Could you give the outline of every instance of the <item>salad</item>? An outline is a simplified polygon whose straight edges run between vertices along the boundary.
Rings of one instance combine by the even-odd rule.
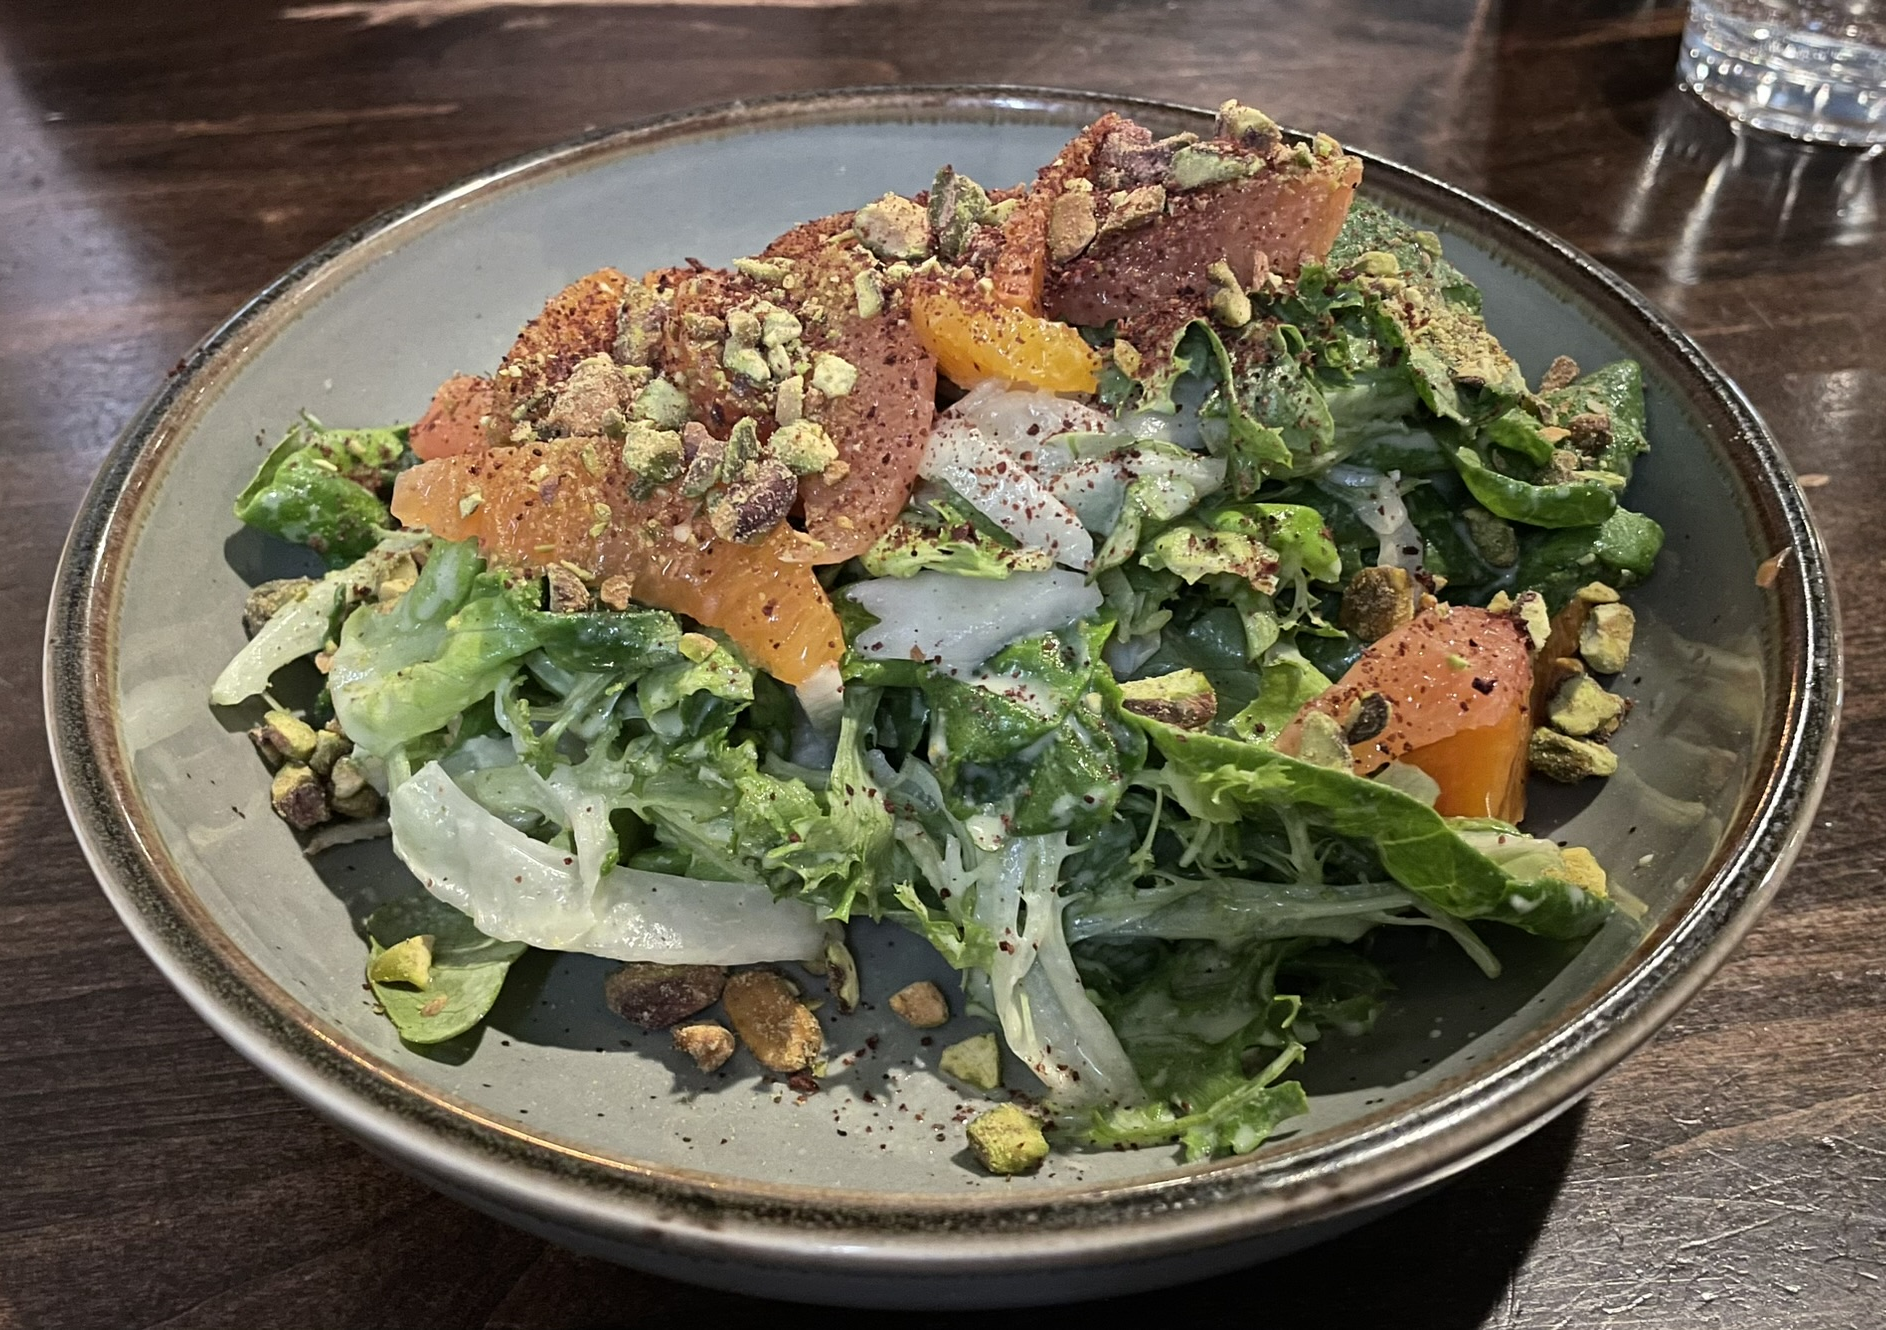
[[[1356,196],[1363,166],[1326,135],[1297,142],[1256,109],[1227,101],[1210,136],[1153,134],[1112,114],[1087,127],[1026,185],[993,190],[944,165],[927,191],[802,224],[732,267],[593,272],[553,296],[492,373],[452,377],[410,427],[292,425],[234,504],[239,520],[324,556],[326,576],[264,583],[244,608],[251,640],[213,685],[214,703],[265,708],[251,736],[272,769],[273,808],[316,849],[384,833],[420,885],[365,920],[367,980],[400,1037],[419,1045],[465,1035],[490,1009],[514,960],[533,946],[621,960],[598,999],[711,1070],[741,1052],[801,1090],[815,1089],[826,1043],[804,964],[848,1011],[860,989],[844,926],[861,917],[902,924],[961,972],[960,995],[915,983],[890,1001],[895,1016],[925,1029],[967,1009],[991,1029],[942,1052],[942,1074],[1001,1101],[967,1126],[971,1148],[993,1172],[1025,1172],[1055,1148],[1181,1145],[1188,1159],[1251,1151],[1308,1107],[1291,1069],[1325,1033],[1362,1034],[1392,996],[1370,950],[1381,929],[1434,928],[1494,974],[1486,928],[1575,940],[1636,905],[1588,851],[1523,832],[1529,773],[1564,782],[1607,777],[1628,703],[1604,685],[1628,660],[1634,617],[1619,593],[1651,574],[1662,531],[1620,501],[1646,441],[1639,366],[1554,363],[1532,387],[1482,321],[1479,294],[1431,234]],[[309,657],[322,679],[307,706],[276,702],[273,676]]]

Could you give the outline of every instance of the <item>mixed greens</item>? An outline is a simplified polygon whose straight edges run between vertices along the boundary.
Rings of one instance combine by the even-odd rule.
[[[505,372],[440,403],[414,431],[294,426],[235,504],[241,520],[327,557],[326,578],[261,587],[249,606],[253,638],[211,690],[218,705],[246,703],[293,659],[315,657],[326,686],[300,715],[275,706],[256,729],[282,815],[320,843],[383,829],[426,890],[366,920],[372,990],[404,1039],[433,1043],[474,1027],[526,946],[628,962],[617,1005],[716,1067],[736,1041],[686,1020],[724,998],[735,1031],[770,1071],[803,1076],[818,1069],[816,1020],[787,1053],[768,1045],[753,1003],[795,1003],[792,988],[726,980],[725,967],[812,960],[847,1007],[858,989],[843,925],[864,918],[903,924],[961,973],[965,1003],[997,1026],[1034,1114],[988,1122],[976,1147],[993,1169],[1039,1162],[1026,1134],[1050,1117],[1058,1140],[1103,1147],[1180,1144],[1188,1160],[1252,1150],[1308,1107],[1291,1069],[1326,1032],[1366,1033],[1391,993],[1370,946],[1381,928],[1434,928],[1494,974],[1478,924],[1578,939],[1627,903],[1589,854],[1518,830],[1526,764],[1566,780],[1616,769],[1605,743],[1626,708],[1590,676],[1622,667],[1630,625],[1617,591],[1650,575],[1662,532],[1620,499],[1647,441],[1638,366],[1553,367],[1535,391],[1481,320],[1478,292],[1426,232],[1342,191],[1324,257],[1239,273],[1223,262],[1157,307],[1077,326],[1091,385],[1069,390],[1047,372],[968,373],[929,314],[942,394],[916,425],[885,521],[844,558],[781,555],[764,578],[712,559],[816,536],[821,497],[882,481],[852,447],[860,358],[813,350],[814,313],[782,296],[805,252],[739,261],[714,315],[676,313],[692,288],[650,280],[612,291],[607,352],[506,360],[543,386],[505,399]],[[860,266],[841,290],[861,321],[923,311],[927,279],[972,303],[1019,232],[1012,219],[1043,194],[1050,304],[1100,250],[1180,223],[1129,196],[1185,189],[1208,201],[1290,170],[1335,181],[1347,160],[1333,144],[1293,145],[1231,103],[1212,142],[1158,140],[1118,120],[1094,128],[1087,190],[1047,170],[1032,189],[989,193],[946,168],[929,196],[874,204],[819,234]],[[609,542],[638,521],[645,541],[670,540],[643,508],[691,486],[716,534],[685,537],[703,570],[683,596]],[[811,562],[823,565],[810,591],[843,638],[786,666],[749,620],[811,620],[773,607]],[[552,514],[563,456],[621,489],[583,499],[579,539],[522,559],[506,534]],[[407,496],[452,477],[445,514],[414,530]],[[471,418],[477,442],[420,456],[425,428]],[[499,510],[498,478],[511,461],[537,486],[514,515]],[[661,337],[713,338],[714,381]]]

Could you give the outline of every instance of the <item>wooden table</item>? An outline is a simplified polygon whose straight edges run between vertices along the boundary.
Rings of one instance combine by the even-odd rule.
[[[1139,1299],[1120,1309],[1168,1324],[1220,1322],[1345,1327],[1871,1327],[1886,1324],[1886,761],[1886,541],[1886,360],[1886,163],[1735,135],[1671,87],[1681,13],[1653,5],[1300,0],[1295,4],[865,0],[295,0],[288,3],[11,0],[0,17],[0,599],[22,610],[0,645],[0,1329],[111,1326],[570,1326],[769,1323],[780,1307],[667,1283],[566,1254],[443,1199],[361,1152],[243,1063],[183,1006],[114,920],[67,830],[41,735],[37,679],[42,610],[61,539],[98,460],[138,403],[193,341],[281,268],[356,221],[489,162],[601,124],[738,96],[842,84],[965,81],[1053,82],[1213,104],[1231,93],[1489,195],[1590,250],[1651,294],[1747,388],[1813,489],[1846,606],[1849,688],[1842,755],[1812,836],[1777,904],[1720,977],[1665,1033],[1550,1128],[1407,1211],[1264,1270]]]

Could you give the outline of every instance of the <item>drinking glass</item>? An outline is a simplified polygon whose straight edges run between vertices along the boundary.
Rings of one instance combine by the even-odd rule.
[[[1751,126],[1800,139],[1854,146],[1886,144],[1886,0],[1691,0],[1679,64],[1680,84],[1726,115]]]

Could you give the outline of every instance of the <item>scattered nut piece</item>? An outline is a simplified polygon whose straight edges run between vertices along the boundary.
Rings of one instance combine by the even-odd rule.
[[[1553,633],[1553,621],[1543,598],[1536,591],[1525,591],[1512,601],[1510,609],[1519,619],[1526,631],[1535,651],[1543,650]]]
[[[671,1036],[674,1047],[691,1058],[700,1071],[709,1072],[716,1070],[727,1062],[737,1047],[733,1033],[718,1024],[709,1022],[674,1027]]]
[[[1589,668],[1598,673],[1615,674],[1622,671],[1628,662],[1634,635],[1635,618],[1630,606],[1619,603],[1593,605],[1578,636],[1578,650]]]
[[[1224,327],[1232,329],[1241,328],[1250,323],[1254,312],[1251,300],[1226,261],[1221,260],[1210,265],[1206,273],[1211,284],[1208,307],[1215,321]]]
[[[309,762],[315,751],[318,742],[315,730],[293,714],[282,710],[269,710],[255,733],[258,747],[265,743],[287,760],[305,764]]]
[[[1559,390],[1570,385],[1579,377],[1580,371],[1578,363],[1569,356],[1559,355],[1550,365],[1540,380],[1539,390],[1542,394]]]
[[[1120,685],[1123,696],[1122,704],[1125,710],[1182,729],[1205,730],[1216,716],[1217,698],[1209,679],[1198,670],[1187,668],[1159,676],[1126,681]]]
[[[1772,588],[1779,579],[1780,572],[1791,554],[1791,547],[1782,549],[1759,564],[1754,580],[1757,587],[1764,589]]]
[[[966,1134],[971,1151],[989,1172],[1000,1175],[1016,1175],[1033,1171],[1048,1156],[1049,1147],[1038,1121],[1013,1104],[1002,1104],[972,1119],[966,1127]]]
[[[1148,225],[1164,214],[1167,198],[1165,187],[1158,184],[1149,184],[1129,190],[1116,192],[1109,196],[1109,210],[1099,226],[1096,239],[1103,239],[1109,236]]]
[[[632,579],[625,575],[615,575],[604,581],[598,591],[598,597],[604,605],[613,610],[624,610],[632,603],[633,585]]]
[[[819,1022],[788,980],[773,970],[750,970],[734,975],[726,984],[721,999],[737,1033],[761,1064],[773,1071],[787,1073],[802,1071],[815,1061],[824,1044]]]
[[[1619,603],[1621,598],[1616,590],[1601,582],[1592,582],[1578,589],[1574,594],[1576,599],[1584,602],[1589,605],[1610,604]]]
[[[1414,583],[1409,571],[1397,565],[1362,568],[1354,575],[1344,589],[1339,621],[1344,629],[1364,642],[1376,641],[1411,621],[1414,616]]]
[[[1572,883],[1595,897],[1604,898],[1608,892],[1608,879],[1602,867],[1588,849],[1571,845],[1562,850],[1563,872],[1554,875]]]
[[[977,182],[945,165],[934,177],[930,191],[928,218],[939,254],[948,262],[959,262],[976,227],[986,219],[991,207],[988,195]]]
[[[1057,264],[1067,264],[1084,252],[1096,237],[1098,229],[1092,190],[1066,190],[1054,199],[1048,223],[1048,245],[1050,259]]]
[[[644,422],[664,431],[679,431],[688,421],[690,404],[686,392],[666,378],[655,378],[645,385],[629,408],[629,419]]]
[[[1529,761],[1532,770],[1553,780],[1570,784],[1593,776],[1606,777],[1614,775],[1619,765],[1616,755],[1603,745],[1569,736],[1548,728],[1534,729],[1529,745]]]
[[[899,261],[915,262],[927,258],[931,249],[931,228],[926,210],[907,198],[889,192],[854,213],[853,224],[861,244],[878,259],[886,262]]]
[[[858,968],[854,957],[842,939],[834,937],[827,940],[820,967],[825,977],[828,991],[833,997],[841,1014],[848,1014],[856,1009],[861,995]]]
[[[633,961],[607,977],[604,984],[604,1002],[617,1015],[648,1030],[665,1028],[708,1007],[721,997],[728,980],[724,968],[712,965],[671,965]]]
[[[1796,478],[1797,485],[1804,489],[1823,487],[1830,483],[1831,478],[1827,473],[1812,472],[1799,474]]]
[[[1581,738],[1595,735],[1607,735],[1616,729],[1625,709],[1624,700],[1606,690],[1583,671],[1570,675],[1553,693],[1547,705],[1547,718],[1555,728],[1568,735]]]
[[[1352,765],[1352,755],[1344,739],[1341,728],[1336,719],[1321,711],[1309,711],[1303,718],[1299,732],[1296,756],[1299,760],[1316,766],[1337,770],[1349,770]]]
[[[1000,1065],[1000,1046],[993,1032],[970,1037],[946,1048],[940,1056],[939,1067],[947,1075],[981,1090],[988,1091],[996,1089],[1001,1084]]]
[[[314,749],[306,762],[318,777],[329,778],[338,760],[352,752],[353,745],[350,740],[336,730],[324,728],[316,734]]]
[[[547,605],[550,612],[563,614],[587,611],[591,603],[590,592],[580,576],[568,564],[556,563],[545,568],[547,591]]]
[[[297,831],[305,831],[330,819],[331,813],[326,792],[319,777],[306,765],[291,761],[283,765],[271,782],[270,795],[271,804],[276,814]]]
[[[890,997],[889,1003],[894,1013],[912,1027],[920,1029],[929,1029],[941,1026],[949,1020],[950,1014],[947,1000],[935,984],[929,981],[918,981],[901,989]]]
[[[374,983],[405,983],[423,992],[430,987],[433,935],[423,934],[408,938],[382,951],[370,961],[367,970],[367,978]]]

